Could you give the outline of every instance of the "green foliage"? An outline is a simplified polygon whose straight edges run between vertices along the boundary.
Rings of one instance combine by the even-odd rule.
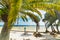
[[[60,6],[59,7],[60,2],[59,4],[60,1],[58,0],[59,1],[55,0],[2,0],[0,3],[3,7],[3,12],[0,13],[8,13],[8,24],[11,24],[12,21],[13,23],[16,19],[20,10],[20,13],[22,11],[29,10],[33,12],[35,12],[40,15],[41,19],[42,17],[42,16],[40,12],[39,13],[38,9],[41,10],[46,10],[44,11],[49,12],[52,16],[56,16],[54,10],[59,10]],[[32,20],[34,18],[36,22],[38,22],[36,20],[38,20],[39,22],[40,18],[36,19],[37,18],[37,16],[35,15],[30,13],[27,14],[26,12],[26,15],[30,16]],[[25,16],[21,17],[24,19],[25,18],[27,20]],[[31,16],[32,14],[33,18]],[[36,16],[36,18],[34,17]]]
[[[29,10],[35,12],[40,15],[41,19],[42,17],[42,16],[40,12],[39,12],[37,8],[35,8],[30,5],[30,1],[31,1],[35,1],[36,0],[32,0],[28,1],[29,0],[25,0],[23,1],[24,3],[21,8],[21,10]]]
[[[25,16],[21,16],[21,17],[24,22],[27,21],[28,23],[28,18]]]
[[[40,1],[33,1],[32,3],[32,1],[28,4],[34,8],[37,8],[41,10],[45,10],[47,12],[51,12],[49,13],[53,16],[55,16],[54,10],[60,10],[59,8],[60,8],[59,4],[58,6],[59,3],[57,2],[60,2],[59,0],[41,0],[43,1],[39,0]],[[52,11],[52,9],[53,9],[53,10]]]
[[[11,1],[9,14],[8,15],[8,24],[12,24],[11,23],[15,22],[17,16],[22,4],[22,0],[16,0],[18,1],[12,0],[14,1]],[[10,25],[8,25],[8,26],[9,26]]]
[[[52,16],[51,14],[47,13],[45,15],[44,21],[45,21],[49,22],[48,27],[52,25],[57,19],[57,16]]]
[[[34,22],[38,23],[40,20],[39,16],[32,14],[34,13],[28,12],[21,11],[21,13],[29,16]]]

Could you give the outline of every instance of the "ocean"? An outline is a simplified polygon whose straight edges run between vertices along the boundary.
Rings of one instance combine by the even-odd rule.
[[[36,25],[13,25],[12,29],[10,30],[20,31],[24,31],[24,28],[26,28],[26,31],[36,31]],[[46,29],[44,25],[40,25],[39,32],[45,32]],[[2,29],[3,25],[0,25],[0,31]],[[51,31],[51,27],[49,27],[48,30]],[[54,27],[56,31],[57,31],[56,28],[57,27]],[[60,26],[59,29],[60,31]]]
[[[24,27],[28,27],[33,26],[31,27],[36,27],[36,25],[13,25],[11,26],[18,27],[22,27],[20,26]],[[40,25],[40,27],[44,27],[44,25]],[[0,25],[0,27],[3,27],[3,25]]]
[[[13,25],[12,29],[10,30],[20,31],[24,31],[24,28],[26,28],[26,31],[36,31],[36,25]],[[45,31],[45,29],[44,25],[40,25],[40,27],[39,31]],[[0,31],[2,29],[3,25],[0,25]]]

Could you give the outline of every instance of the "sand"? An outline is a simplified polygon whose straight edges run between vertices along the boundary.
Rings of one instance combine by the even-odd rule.
[[[33,40],[55,40],[57,39],[52,36],[48,34],[46,34],[40,33],[44,36],[40,37],[37,37],[37,38],[33,36],[33,33],[27,33],[27,35],[23,35],[24,32],[15,32],[11,31],[10,35],[10,39],[15,40],[27,40],[25,39],[30,40],[28,39]]]
[[[30,31],[26,34],[28,35],[23,35],[24,33],[24,27],[12,27],[12,28],[10,32],[10,40],[12,39],[13,40],[30,40],[28,39],[33,40],[53,40],[60,39],[60,35],[59,34],[55,34],[58,36],[55,37],[51,35],[48,33],[40,33],[44,36],[40,37],[37,37],[39,38],[34,37],[33,32],[37,31],[36,30],[36,28],[34,27],[29,26],[31,27],[26,27],[26,31]],[[45,27],[40,27],[39,32],[45,32]],[[1,26],[0,29],[0,33],[2,29],[2,28]],[[50,31],[51,31],[51,28],[47,29]]]

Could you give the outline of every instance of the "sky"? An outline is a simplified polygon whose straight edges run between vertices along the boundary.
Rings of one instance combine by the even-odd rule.
[[[24,22],[20,17],[19,23],[17,24],[16,22],[15,25],[37,25],[29,18],[27,19],[30,21],[26,22]],[[44,21],[43,23],[42,20],[44,17],[44,15],[46,12],[42,10],[38,10],[41,12],[42,16],[42,18],[39,23],[41,25],[45,25]],[[0,22],[0,25],[3,25],[4,23],[5,22]]]

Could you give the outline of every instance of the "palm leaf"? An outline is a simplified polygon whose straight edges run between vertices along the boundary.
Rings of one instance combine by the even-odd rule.
[[[30,6],[32,6],[33,8],[37,8],[41,10],[41,9],[46,11],[49,10],[50,14],[53,16],[54,15],[55,16],[55,14],[53,10],[50,10],[51,9],[59,10],[60,7],[59,6],[58,4],[55,4],[57,0],[53,0],[51,1],[51,0],[49,0],[49,2],[48,1],[46,2],[46,0],[45,1],[39,1],[39,2],[38,1],[30,2]],[[49,3],[50,2],[50,3]]]
[[[21,13],[28,15],[34,22],[38,23],[40,20],[39,16],[37,16],[29,12],[26,12],[22,11]]]
[[[10,9],[8,16],[8,23],[9,25],[16,20],[18,13],[21,7],[22,1],[23,0],[17,0],[17,2],[14,0],[10,2],[12,2],[10,5],[11,8]],[[14,12],[14,13],[13,14],[13,12]]]
[[[28,19],[26,16],[25,16],[21,16],[21,17],[24,22],[29,20]]]
[[[42,19],[42,16],[40,12],[35,8],[31,6],[27,3],[28,1],[29,0],[25,1],[25,4],[21,7],[25,10],[30,10],[37,13],[38,15],[39,13],[39,15]]]

